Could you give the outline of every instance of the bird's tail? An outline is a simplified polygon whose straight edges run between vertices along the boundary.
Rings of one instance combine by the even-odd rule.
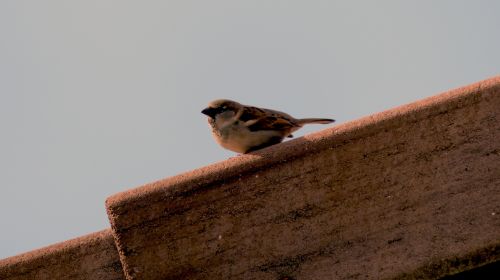
[[[320,118],[303,118],[305,119],[300,119],[298,120],[300,125],[309,124],[327,124],[335,122],[335,120],[334,119]]]

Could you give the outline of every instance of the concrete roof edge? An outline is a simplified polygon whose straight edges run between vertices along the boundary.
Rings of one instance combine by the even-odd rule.
[[[74,250],[79,251],[82,244],[99,244],[107,239],[111,242],[114,242],[110,228],[99,231],[82,236],[60,242],[37,249],[23,253],[0,260],[0,275],[9,275],[9,271],[18,274],[20,270],[19,266],[22,266],[26,263],[30,263],[34,266],[31,270],[37,269],[34,264],[43,262],[43,266],[48,266],[51,264],[43,261],[59,257],[65,257],[69,256],[66,252]]]
[[[311,153],[341,145],[347,141],[368,135],[389,127],[397,126],[410,121],[417,121],[442,112],[459,108],[478,101],[484,94],[495,92],[500,89],[500,75],[491,78],[404,105],[400,106],[356,120],[309,134],[299,138],[252,153],[235,157],[210,165],[115,194],[107,198],[106,207],[112,223],[115,212],[119,213],[122,205],[132,203],[138,203],[146,197],[155,197],[159,193],[165,198],[176,196],[180,193],[188,193],[204,187],[258,170],[265,166],[271,166]]]

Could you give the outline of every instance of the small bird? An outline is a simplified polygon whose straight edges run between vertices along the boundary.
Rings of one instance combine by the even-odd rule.
[[[208,107],[200,112],[208,116],[208,122],[211,127],[213,136],[217,142],[224,148],[239,153],[246,153],[261,149],[282,142],[285,137],[293,137],[292,133],[306,124],[314,123],[319,124],[326,124],[334,122],[336,120],[324,118],[311,118],[297,119],[285,113],[279,111],[244,105],[237,102],[225,99],[220,99],[209,102]]]

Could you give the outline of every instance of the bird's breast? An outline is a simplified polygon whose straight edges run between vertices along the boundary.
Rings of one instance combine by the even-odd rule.
[[[271,130],[250,131],[249,129],[240,122],[238,122],[231,125],[229,125],[218,130],[214,128],[213,135],[216,141],[222,146],[227,149],[240,153],[244,153],[251,149],[252,147],[256,147],[268,142],[272,139],[278,137],[285,138],[279,131]]]

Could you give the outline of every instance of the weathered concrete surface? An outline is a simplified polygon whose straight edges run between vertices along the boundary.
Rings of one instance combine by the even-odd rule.
[[[0,260],[0,279],[5,280],[37,280],[92,279],[112,280],[125,279],[110,229],[63,242],[50,246],[6,259]]]
[[[426,264],[414,271],[406,272],[394,278],[397,279],[403,280],[415,279],[439,279],[446,280],[473,279],[480,279],[484,280],[489,279],[497,279],[493,275],[500,276],[500,242],[497,242],[495,245],[484,247],[461,256],[456,256],[446,259],[430,259]],[[445,277],[440,277],[445,275]]]
[[[112,196],[107,201],[108,213],[126,275],[129,279],[278,279],[286,277],[293,279],[349,279],[413,278],[404,273],[417,272],[434,260],[450,259],[497,247],[500,242],[500,76],[427,99],[316,133],[250,154],[238,157]],[[427,274],[437,277],[457,271],[437,269]],[[490,262],[500,259],[499,251],[492,251],[486,259]]]

